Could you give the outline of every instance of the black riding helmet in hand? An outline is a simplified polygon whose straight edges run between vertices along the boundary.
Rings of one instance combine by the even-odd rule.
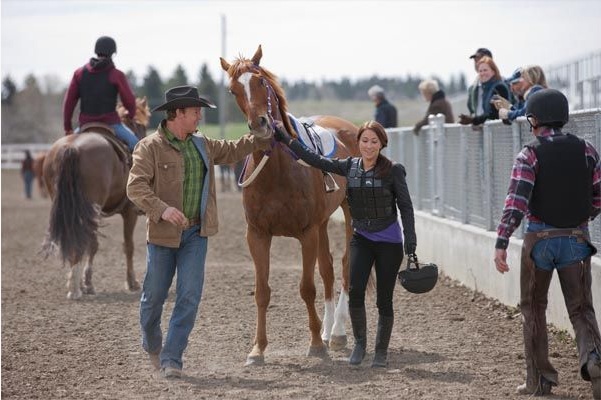
[[[114,39],[108,36],[103,36],[98,38],[95,45],[95,53],[99,56],[111,57],[116,51],[116,43]]]
[[[526,117],[528,121],[533,128],[544,126],[559,128],[563,127],[569,120],[569,110],[568,101],[564,94],[557,90],[553,89],[542,89],[532,94],[527,100],[526,113]],[[534,117],[536,125],[531,122]]]

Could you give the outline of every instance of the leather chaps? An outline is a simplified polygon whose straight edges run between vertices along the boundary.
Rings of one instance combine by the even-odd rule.
[[[548,338],[546,320],[546,311],[548,300],[548,291],[553,272],[536,268],[530,252],[538,241],[562,236],[574,236],[590,245],[594,254],[596,250],[585,231],[578,229],[556,229],[536,232],[530,232],[525,234],[522,247],[520,284],[521,288],[521,299],[520,303],[523,323],[523,331],[527,372],[526,384],[530,388],[536,388],[540,383],[542,376],[553,385],[558,385],[558,374],[550,362],[548,352]],[[595,350],[601,351],[601,339],[592,302],[591,283],[591,259],[588,257],[581,261],[561,268],[558,273],[563,294],[569,317],[575,333],[579,356],[581,376],[586,380],[590,380],[586,366],[589,353]]]

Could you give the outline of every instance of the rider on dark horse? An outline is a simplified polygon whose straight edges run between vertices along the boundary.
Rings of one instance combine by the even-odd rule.
[[[127,81],[125,74],[116,68],[111,57],[116,51],[116,41],[109,36],[102,36],[96,40],[95,48],[96,58],[91,58],[87,64],[77,69],[74,74],[64,100],[63,111],[65,135],[73,134],[72,118],[75,107],[79,99],[81,99],[79,121],[80,129],[84,124],[93,123],[100,123],[108,125],[115,133],[118,138],[126,143],[131,153],[139,139],[127,126],[122,123],[116,109],[118,95],[131,118],[135,117],[136,105],[135,97]]]

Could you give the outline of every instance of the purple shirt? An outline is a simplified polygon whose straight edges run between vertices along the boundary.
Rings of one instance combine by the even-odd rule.
[[[398,219],[386,228],[380,231],[374,232],[369,232],[362,230],[357,229],[356,232],[369,240],[377,242],[402,243],[403,239],[400,225]]]

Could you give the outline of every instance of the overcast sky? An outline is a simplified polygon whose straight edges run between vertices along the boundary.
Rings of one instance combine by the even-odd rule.
[[[226,57],[231,62],[238,54],[251,57],[260,43],[263,47],[263,65],[281,78],[296,80],[319,81],[327,79],[407,76],[411,74],[425,77],[436,75],[446,79],[463,71],[470,80],[475,74],[469,55],[479,47],[489,47],[503,75],[509,75],[519,65],[538,64],[544,67],[561,64],[601,49],[601,1],[491,1],[238,1],[78,0],[1,0],[1,72],[3,78],[9,74],[20,87],[25,76],[32,73],[38,77],[55,76],[66,86],[76,67],[83,65],[93,54],[94,43],[99,36],[108,35],[116,39],[118,51],[114,59],[117,67],[125,71],[133,70],[140,80],[147,72],[149,64],[156,67],[164,80],[169,78],[179,63],[184,67],[191,81],[197,81],[201,65],[206,62],[215,80],[219,80],[221,72],[219,58],[222,54],[221,31],[221,16],[225,15],[227,26]]]

